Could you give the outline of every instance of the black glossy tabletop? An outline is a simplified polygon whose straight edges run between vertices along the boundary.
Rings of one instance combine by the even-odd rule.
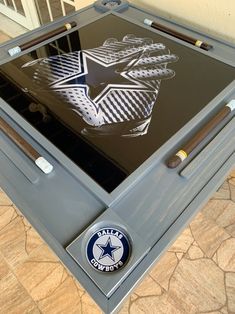
[[[205,106],[235,78],[234,68],[210,57],[200,52],[200,48],[196,51],[158,34],[113,15],[108,15],[73,32],[18,58],[0,67],[1,78],[0,95],[11,106],[106,190],[110,192],[138,167]]]

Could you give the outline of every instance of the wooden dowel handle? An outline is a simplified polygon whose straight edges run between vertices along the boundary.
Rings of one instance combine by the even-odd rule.
[[[44,158],[21,136],[4,120],[0,117],[0,130],[6,134],[12,141],[14,143],[23,151],[25,155],[29,157],[36,165],[39,168],[46,174],[48,174],[52,172],[53,168],[53,166]]]
[[[212,131],[214,129],[235,109],[235,100],[231,100],[228,104],[221,109],[212,119],[208,122],[189,140],[175,155],[171,156],[167,162],[167,166],[170,168],[176,168],[182,161],[188,157],[188,156]]]
[[[73,21],[73,22],[65,24],[56,29],[52,30],[52,31],[37,37],[37,38],[30,40],[30,41],[19,46],[14,47],[8,50],[9,55],[12,56],[13,56],[21,52],[22,51],[32,47],[46,40],[59,34],[69,30],[77,25],[77,23]]]
[[[204,139],[229,113],[230,115],[231,110],[229,107],[225,106],[212,118],[212,119],[197,132],[195,136],[191,138],[191,139],[183,148],[183,150],[187,152],[187,154],[190,154]]]
[[[0,117],[0,130],[1,130],[18,146],[28,157],[34,161],[40,157],[40,154],[23,138],[4,120]]]
[[[213,46],[202,41],[194,38],[185,34],[179,32],[175,30],[164,25],[158,23],[154,21],[148,20],[150,19],[145,19],[144,23],[152,27],[165,33],[175,37],[189,43],[194,45],[200,48],[208,51],[209,50],[213,48]]]
[[[25,50],[34,46],[46,40],[59,34],[68,30],[69,28],[65,26],[67,25],[71,25],[71,28],[76,26],[77,25],[76,22],[72,22],[64,25],[63,25],[60,27],[36,38],[28,42],[23,44],[20,46],[21,50]]]

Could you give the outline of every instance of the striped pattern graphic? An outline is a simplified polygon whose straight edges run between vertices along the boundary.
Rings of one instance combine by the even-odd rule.
[[[153,109],[157,101],[158,94],[160,89],[161,80],[173,78],[176,73],[171,69],[167,68],[168,64],[177,61],[178,57],[170,52],[163,43],[154,43],[152,39],[148,38],[140,38],[133,35],[125,35],[120,42],[115,38],[108,39],[99,47],[59,55],[46,58],[41,58],[25,64],[22,68],[34,67],[33,82],[41,92],[50,90],[51,92],[55,93],[68,109],[81,117],[87,123],[87,127],[83,133],[87,135],[111,135],[116,134],[121,136],[130,137],[142,135],[146,134],[150,123]],[[94,62],[101,68],[100,72],[94,74],[88,65],[90,62]],[[113,77],[118,77],[118,84],[116,79],[109,79],[110,74]],[[110,72],[107,77],[103,77],[106,70]],[[92,96],[92,90],[96,90],[96,94]],[[91,79],[93,83],[89,83]]]

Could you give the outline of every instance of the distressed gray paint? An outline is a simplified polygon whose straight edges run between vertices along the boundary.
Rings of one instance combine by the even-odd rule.
[[[0,184],[44,239],[83,286],[105,312],[110,313],[116,310],[134,287],[174,240],[210,196],[219,186],[235,163],[234,151],[235,145],[235,130],[234,119],[229,123],[224,130],[213,139],[213,149],[214,153],[207,156],[211,143],[193,161],[189,160],[188,165],[183,164],[176,170],[168,170],[164,164],[165,159],[177,149],[185,136],[192,134],[194,127],[203,121],[205,117],[210,115],[213,110],[235,97],[235,81],[215,98],[196,116],[156,152],[115,190],[110,195],[102,189],[35,130],[3,101],[0,98],[0,115],[4,118],[14,127],[53,164],[55,171],[49,176],[44,175],[11,143],[9,139],[1,134],[0,167]],[[124,225],[128,232],[135,234],[136,239],[140,238],[143,242],[133,241],[133,246],[140,253],[129,267],[123,270],[123,276],[119,277],[109,289],[104,291],[102,287],[102,276],[92,272],[93,279],[80,267],[66,251],[66,246],[74,240],[77,236],[86,237],[84,230],[103,220],[103,215],[111,215],[113,224]],[[103,16],[91,6],[73,14],[69,17],[65,17],[51,24],[23,35],[1,46],[0,51],[1,64],[10,60],[6,50],[61,24],[64,21],[75,20],[80,27]],[[205,34],[200,34],[200,38],[209,41],[214,45],[214,49],[209,53],[214,57],[234,66],[235,60],[234,50],[232,46],[212,38],[208,38]],[[173,26],[170,22],[156,17],[133,6],[130,7],[120,15],[126,19],[142,24],[144,18],[157,19],[163,24]],[[198,35],[194,30],[187,30],[178,25],[173,25],[179,30],[184,31],[194,37]],[[198,172],[195,176],[195,168]]]

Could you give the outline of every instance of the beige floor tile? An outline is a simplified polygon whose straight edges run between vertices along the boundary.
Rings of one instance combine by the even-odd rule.
[[[55,255],[51,251],[45,243],[37,249],[32,252],[26,260],[15,268],[15,273],[17,277],[25,288],[35,301],[39,301],[45,298],[49,295],[53,293],[68,276],[64,268]]]
[[[0,256],[0,282],[10,271],[10,270],[7,264],[4,260],[1,254]]]
[[[18,216],[5,226],[0,232],[0,250],[9,265],[14,268],[28,257],[29,253],[34,249],[42,244],[42,242],[36,233],[35,236],[35,231],[29,232],[30,229],[26,230],[22,218]],[[27,236],[30,232],[29,237]]]
[[[13,204],[13,208],[14,208],[17,215],[21,217],[25,226],[25,229],[28,230],[31,226],[31,225],[21,212],[15,204]]]
[[[81,309],[82,307],[81,303],[81,299],[77,290],[77,288],[72,278],[71,277],[67,277],[52,293],[47,293],[47,295],[37,303],[42,313],[49,314],[55,314],[64,313],[75,314],[82,313]]]
[[[234,177],[235,179],[235,168],[233,168],[230,173],[230,177]]]
[[[150,273],[150,276],[166,290],[168,290],[169,284],[170,279],[179,261],[175,253],[171,252],[166,252],[157,264]]]
[[[197,259],[204,257],[204,253],[203,252],[198,246],[193,245],[189,248],[188,253],[188,255],[186,256],[190,257],[188,258],[192,260]]]
[[[160,296],[153,296],[138,298],[130,305],[130,308],[129,313],[132,314],[144,314],[148,313],[155,314],[164,314],[168,313],[173,314],[186,314],[186,313],[187,312],[182,312],[181,310],[174,306],[174,302],[172,301],[170,297],[165,294],[164,294]],[[188,314],[190,314],[190,312],[187,313]]]
[[[219,214],[216,220],[216,223],[220,226],[224,228],[226,228],[232,225],[235,225],[235,203],[231,201],[230,201],[220,214],[220,216]]]
[[[224,306],[224,307],[220,309],[220,313],[223,314],[229,314],[228,311],[228,310],[227,306]],[[231,314],[231,313],[230,312],[230,314]]]
[[[180,252],[176,252],[176,255],[179,261],[183,258],[184,254],[185,253]]]
[[[131,294],[124,303],[120,310],[119,310],[118,314],[130,314],[130,308],[133,303],[138,299],[151,296],[152,295],[138,296],[135,292]],[[162,290],[162,293],[160,295],[164,292]]]
[[[207,204],[203,207],[201,211],[206,217],[215,221],[224,211],[232,202],[233,205],[233,202],[229,199],[230,200],[226,200],[210,199]]]
[[[197,314],[221,314],[221,312],[219,311],[214,311],[212,312],[202,312]]]
[[[96,304],[86,292],[81,298],[81,313],[88,314],[102,314],[101,310],[99,308]]]
[[[24,225],[21,218],[17,217],[12,221],[3,229],[0,232],[0,250],[9,264],[13,267],[18,263],[25,259],[28,255],[25,249],[26,237],[24,226]]]
[[[190,225],[191,227],[192,233],[195,239],[200,247],[207,257],[212,257],[222,242],[226,239],[230,237],[230,235],[222,228],[217,225],[213,220],[209,219],[206,217],[201,213],[199,213]]]
[[[77,290],[79,294],[80,297],[82,297],[86,292],[82,286],[80,284],[75,278],[73,278],[72,274],[69,273],[69,271],[68,271],[69,275],[74,279],[74,282],[77,288]]]
[[[207,203],[207,205],[203,208],[202,212],[205,216],[214,220],[219,227],[225,228],[226,232],[233,236],[235,236],[235,204],[233,201],[229,200],[212,200]]]
[[[6,194],[2,191],[0,191],[0,206],[11,206],[13,203],[12,202]]]
[[[29,254],[35,249],[39,247],[44,243],[43,241],[36,231],[30,226],[30,227],[26,232],[26,241],[25,248],[28,254]]]
[[[120,310],[119,309],[118,314],[129,314],[130,312],[130,308],[129,310],[131,302],[131,297],[128,297],[128,298],[124,303]]]
[[[11,314],[9,313],[15,314],[20,313],[18,314],[29,313],[39,313],[37,307],[33,301],[12,273],[9,273],[8,275],[1,280],[0,285],[0,303],[1,313],[6,314]]]
[[[235,237],[235,224],[233,224],[225,228],[226,232],[232,236]]]
[[[13,207],[14,206],[0,206],[0,230],[1,230],[5,227],[13,220],[17,217],[17,215]]]
[[[151,296],[161,295],[163,292],[162,288],[161,287],[152,277],[148,275],[139,286],[135,289],[134,293],[138,296],[142,297]]]
[[[0,308],[2,314],[17,314],[30,313],[34,314],[39,313],[39,311],[34,301],[30,297],[17,279],[8,267],[4,260],[0,255]]]
[[[182,308],[182,311],[188,311],[190,307],[194,309],[192,313],[211,311],[216,311],[225,305],[226,301],[224,281],[224,274],[220,268],[216,266],[214,262],[209,259],[204,258],[197,260],[191,260],[183,258],[180,262],[172,277],[170,284],[169,294],[174,301],[178,304],[178,308]]]
[[[228,180],[230,188],[230,196],[231,200],[235,202],[235,177],[231,178],[230,180]]]
[[[174,252],[178,252],[185,253],[193,242],[194,242],[194,239],[191,232],[189,228],[186,228],[181,234],[178,238],[170,248],[169,251]]]
[[[213,196],[213,199],[220,199],[225,200],[230,199],[230,187],[228,181],[226,180],[218,190]]]
[[[230,313],[235,313],[235,273],[226,273],[225,278],[226,287],[228,299],[228,309]]]
[[[235,272],[235,238],[231,238],[223,242],[219,248],[217,252],[217,258],[218,264],[221,268],[223,270],[229,272]]]

